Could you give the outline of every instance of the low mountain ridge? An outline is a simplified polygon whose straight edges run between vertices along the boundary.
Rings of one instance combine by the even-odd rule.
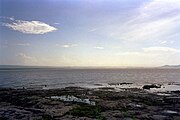
[[[173,67],[178,68],[176,67],[180,68],[180,65],[165,65],[161,67]]]

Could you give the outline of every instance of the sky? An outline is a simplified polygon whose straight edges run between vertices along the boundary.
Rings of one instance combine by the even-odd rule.
[[[124,67],[153,67],[168,64],[173,65],[180,64],[180,0],[0,0],[0,65],[22,65],[45,66],[101,66]]]

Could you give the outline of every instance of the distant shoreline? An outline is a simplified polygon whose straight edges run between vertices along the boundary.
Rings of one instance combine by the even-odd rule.
[[[167,66],[151,67],[92,67],[94,66],[87,67],[89,66],[85,67],[80,67],[74,66],[70,67],[66,66],[65,67],[57,66],[19,66],[13,65],[11,66],[7,65],[9,66],[4,65],[0,65],[0,70],[8,69],[6,70],[15,69],[72,69],[77,70],[75,69],[79,70],[77,69],[84,70],[82,69],[86,70],[91,69],[89,70],[93,69],[91,70],[95,69],[96,70],[101,69],[99,70],[106,69],[115,69],[113,70],[118,69],[180,69],[179,65],[178,67],[172,66]]]
[[[131,66],[34,66],[20,65],[0,65],[0,68],[58,68],[73,69],[136,69],[140,68],[138,69],[145,68],[145,69],[148,68],[146,69],[151,68],[161,68],[161,66],[146,67],[140,66],[133,66],[135,67]]]

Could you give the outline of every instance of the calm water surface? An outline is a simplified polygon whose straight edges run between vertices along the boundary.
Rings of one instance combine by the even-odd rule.
[[[78,85],[80,86],[84,84],[89,85],[91,85],[99,83],[113,83],[126,82],[130,82],[138,84],[155,83],[163,83],[176,82],[180,83],[180,69],[161,68],[135,69],[136,68],[130,69],[131,68],[125,69],[73,69],[51,68],[14,68],[12,69],[0,69],[0,87],[16,87],[14,88],[24,87],[33,88],[47,86],[53,88],[57,88],[69,86],[74,86]]]

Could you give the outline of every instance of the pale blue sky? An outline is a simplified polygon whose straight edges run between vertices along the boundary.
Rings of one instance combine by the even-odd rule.
[[[90,0],[0,0],[0,64],[31,65],[66,66],[145,66],[160,66],[166,64],[180,64],[180,31],[180,0],[123,0],[98,0],[94,1]]]

